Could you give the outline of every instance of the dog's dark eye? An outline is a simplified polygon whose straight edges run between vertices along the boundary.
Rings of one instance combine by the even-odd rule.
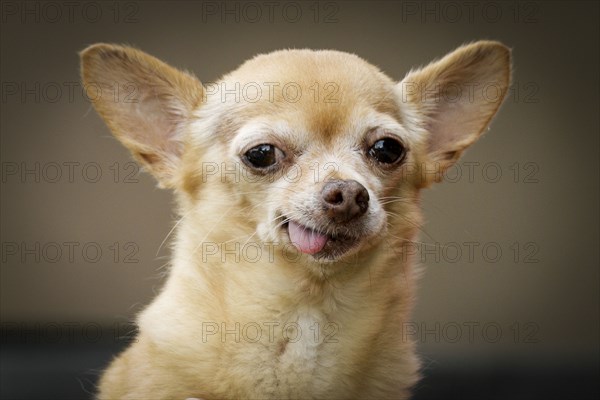
[[[269,144],[262,144],[252,148],[245,153],[245,158],[248,163],[255,168],[262,169],[267,168],[274,165],[278,160],[278,155],[281,155],[281,151],[274,146]]]
[[[391,164],[397,162],[403,158],[405,154],[405,149],[402,144],[398,141],[391,138],[384,138],[375,142],[368,151],[369,156],[373,158],[379,162],[385,164]]]

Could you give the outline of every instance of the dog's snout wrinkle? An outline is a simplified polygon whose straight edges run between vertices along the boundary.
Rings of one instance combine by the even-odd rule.
[[[340,223],[350,221],[363,215],[367,211],[370,198],[368,192],[364,186],[355,180],[329,180],[323,187],[321,194],[322,202],[326,215],[336,222]]]

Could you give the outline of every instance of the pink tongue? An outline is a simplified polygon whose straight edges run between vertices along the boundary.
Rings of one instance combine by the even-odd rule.
[[[314,254],[322,250],[328,240],[327,236],[314,231],[309,228],[300,225],[290,220],[288,228],[290,239],[296,248],[303,253]]]

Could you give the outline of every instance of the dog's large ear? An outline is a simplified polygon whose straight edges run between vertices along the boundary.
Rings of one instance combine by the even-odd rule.
[[[489,124],[504,99],[508,89],[511,72],[510,50],[501,43],[492,41],[479,41],[458,48],[441,59],[422,68],[411,72],[398,84],[399,96],[402,108],[408,124],[426,135],[427,169],[433,179],[428,179],[422,184],[426,185],[432,181],[439,181],[444,171],[458,160],[463,151],[476,141]]]
[[[113,133],[158,180],[162,187],[173,187],[173,174],[181,156],[184,132],[194,109],[201,104],[203,96],[203,86],[194,76],[176,69],[141,51],[128,47],[105,44],[95,44],[80,52],[83,83],[88,96]]]

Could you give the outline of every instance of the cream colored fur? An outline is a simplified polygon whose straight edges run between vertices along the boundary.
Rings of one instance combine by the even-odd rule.
[[[176,226],[170,275],[159,296],[138,316],[139,338],[106,369],[99,386],[98,399],[296,399],[406,399],[420,374],[414,344],[404,335],[403,324],[409,322],[418,272],[404,245],[415,240],[420,226],[419,191],[436,180],[485,129],[504,98],[510,79],[510,51],[499,42],[481,41],[460,47],[439,61],[410,73],[398,84],[356,55],[333,51],[285,50],[255,57],[213,85],[204,86],[190,74],[181,72],[136,49],[108,44],[96,44],[81,52],[83,81],[91,91],[95,107],[115,134],[163,186],[174,190],[181,219]],[[359,227],[360,242],[343,254],[323,261],[295,250],[277,218],[282,212],[310,225],[319,206],[316,195],[329,178],[353,179],[364,185],[370,196],[369,208]],[[382,168],[367,159],[363,145],[379,132],[399,138],[408,150],[404,161],[392,168]],[[239,160],[245,148],[268,142],[286,150],[287,158],[279,170],[263,177],[250,170]],[[497,85],[501,94],[493,99],[481,95],[481,84]],[[475,95],[452,97],[443,91],[475,86]],[[239,83],[239,98],[223,92]],[[293,98],[291,86],[302,88],[300,98]],[[263,87],[257,102],[253,84]],[[281,88],[290,81],[288,97]]]

